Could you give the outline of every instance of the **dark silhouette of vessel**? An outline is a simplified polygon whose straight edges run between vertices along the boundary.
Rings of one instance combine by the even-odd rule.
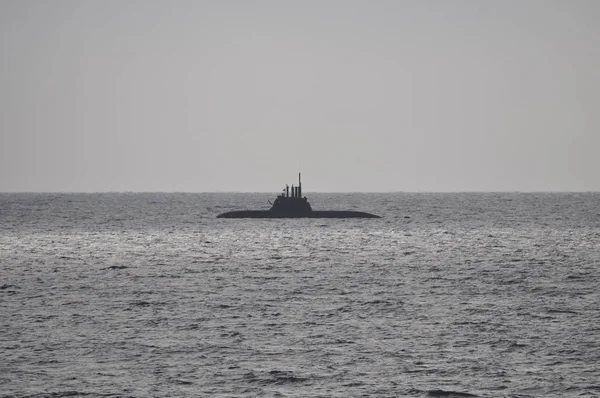
[[[299,179],[297,188],[292,185],[290,193],[290,188],[287,184],[284,192],[277,196],[272,206],[269,210],[250,210],[230,211],[218,215],[217,218],[380,218],[379,216],[364,212],[354,211],[336,211],[332,210],[320,211],[313,210],[306,197],[302,197],[301,176],[299,172]]]

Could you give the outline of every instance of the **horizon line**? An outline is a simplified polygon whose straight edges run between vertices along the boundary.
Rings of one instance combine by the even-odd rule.
[[[484,191],[476,190],[438,191],[429,190],[417,191],[393,191],[308,191],[308,193],[323,194],[421,194],[428,193],[435,194],[484,193],[495,193],[499,194],[516,193],[525,193],[523,194],[538,193],[600,193],[600,191],[588,190],[565,190],[561,191],[557,190],[513,190],[509,191],[495,190]],[[0,191],[0,194],[151,194],[162,193],[166,194],[173,193],[200,194],[278,194],[273,191],[186,191],[182,190],[168,191],[123,191],[110,190],[106,191]]]

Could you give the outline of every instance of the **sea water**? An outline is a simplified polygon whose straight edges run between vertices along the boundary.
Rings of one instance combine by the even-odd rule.
[[[176,397],[221,396],[342,397],[354,396],[423,397],[585,397],[600,396],[600,193],[308,194],[314,210],[359,210],[381,215],[382,219],[216,219],[216,214],[233,209],[268,209],[269,194],[112,193],[108,194],[0,194],[0,397]]]

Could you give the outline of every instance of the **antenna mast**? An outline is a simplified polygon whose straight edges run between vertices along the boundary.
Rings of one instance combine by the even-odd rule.
[[[298,198],[301,198],[302,196],[301,179],[300,164],[300,160],[299,163],[299,177],[298,194]]]

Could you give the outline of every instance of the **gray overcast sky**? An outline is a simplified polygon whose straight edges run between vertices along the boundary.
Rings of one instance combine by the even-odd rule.
[[[600,191],[600,0],[471,0],[358,1],[350,0],[255,1],[145,0],[1,0],[0,5],[0,191],[278,191],[286,183],[294,183],[300,160],[306,191]]]

